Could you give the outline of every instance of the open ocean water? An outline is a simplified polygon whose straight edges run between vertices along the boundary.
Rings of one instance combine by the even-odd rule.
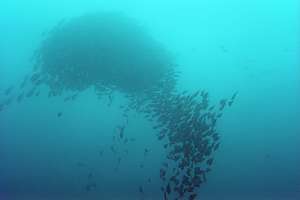
[[[0,7],[0,200],[151,200],[179,199],[220,200],[296,200],[300,199],[300,44],[300,0],[226,0],[125,0],[121,1],[73,0],[1,0]],[[153,121],[149,120],[140,112],[131,110],[124,114],[123,109],[130,102],[120,94],[106,94],[99,97],[90,86],[76,94],[72,100],[66,102],[66,95],[50,96],[47,84],[41,86],[37,92],[19,97],[23,90],[20,84],[25,76],[32,71],[35,51],[61,20],[66,20],[96,12],[114,12],[121,13],[133,19],[150,35],[172,54],[176,67],[179,72],[176,87],[178,91],[186,91],[189,95],[199,90],[204,90],[208,92],[211,105],[218,105],[221,99],[228,99],[237,94],[233,104],[225,108],[222,117],[218,119],[215,129],[220,138],[219,147],[213,154],[214,162],[210,165],[205,182],[193,190],[194,198],[188,195],[177,197],[176,186],[167,189],[162,173],[162,166],[166,161],[169,147],[165,148],[163,141],[157,139],[157,131],[153,126]],[[178,165],[173,165],[174,169],[168,168],[167,173],[175,172]],[[136,76],[147,77],[148,73],[141,72]],[[54,55],[64,55],[63,48]],[[136,53],[136,61],[143,54]],[[124,73],[132,73],[130,66]],[[70,58],[72,62],[81,55]],[[135,36],[130,35],[131,40],[135,40]],[[123,48],[121,44],[116,51]],[[62,56],[62,61],[67,58]]]

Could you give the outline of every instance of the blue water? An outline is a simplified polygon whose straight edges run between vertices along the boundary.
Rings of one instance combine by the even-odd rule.
[[[300,173],[299,169],[300,119],[300,4],[298,0],[275,1],[265,0],[225,1],[193,0],[179,1],[113,0],[105,2],[92,0],[50,0],[46,1],[30,0],[1,0],[0,8],[0,92],[20,81],[25,74],[31,70],[30,58],[42,39],[42,33],[49,30],[63,18],[70,18],[97,11],[116,11],[121,12],[137,20],[149,33],[174,54],[180,73],[178,88],[192,92],[201,89],[208,90],[212,102],[218,102],[221,98],[230,96],[237,90],[239,94],[233,106],[227,109],[218,123],[217,128],[221,136],[221,145],[215,155],[215,160],[207,182],[200,187],[197,199],[210,200],[276,200],[300,200]],[[126,100],[116,97],[110,107],[108,97],[98,100],[92,90],[86,90],[75,101],[65,104],[63,98],[47,98],[47,94],[25,100],[21,103],[14,103],[0,113],[0,200],[81,199],[131,199],[164,199],[160,190],[159,168],[166,155],[162,145],[157,139],[149,122],[137,113],[131,111],[125,132],[127,136],[136,140],[126,145],[117,145],[120,151],[127,149],[128,153],[122,153],[120,165],[118,165],[118,157],[110,149],[117,126],[125,122],[119,107]],[[87,192],[86,187],[87,183],[97,183],[96,189]],[[144,185],[144,195],[139,194],[138,185]],[[144,148],[150,149],[149,155],[144,157]],[[57,117],[58,111],[63,113],[61,117]],[[152,181],[147,181],[150,176]]]

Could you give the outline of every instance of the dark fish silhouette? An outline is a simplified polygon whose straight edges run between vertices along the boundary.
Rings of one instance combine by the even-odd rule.
[[[220,108],[218,109],[223,110],[225,108],[227,100],[226,99],[222,99],[220,102]]]
[[[216,151],[219,147],[220,143],[217,143],[214,147],[214,151]]]
[[[7,88],[4,92],[5,95],[7,96],[12,93],[12,92],[14,88],[14,86],[11,86]]]
[[[166,191],[169,195],[171,192],[171,188],[169,183],[166,188]]]
[[[139,191],[140,193],[144,193],[143,187],[141,186],[139,186]]]
[[[147,156],[149,152],[149,151],[146,147],[144,151],[144,156]]]
[[[88,175],[88,179],[92,179],[93,177],[93,173],[91,171]]]
[[[207,164],[210,166],[211,166],[213,162],[213,158],[211,158],[207,160]]]
[[[39,96],[40,95],[40,91],[37,91],[35,95],[35,96]]]
[[[26,75],[23,80],[19,87],[21,88],[19,89],[23,89],[25,86],[28,80],[28,75]]]
[[[231,107],[234,101],[232,100],[231,100],[228,102],[228,106]]]
[[[227,54],[228,50],[225,46],[221,45],[220,48],[225,54],[226,52]]]
[[[166,170],[165,170],[161,168],[160,171],[160,175],[161,179],[163,176],[164,178],[166,174]]]
[[[27,99],[28,98],[33,96],[36,88],[31,88],[31,90],[29,90],[26,94]]]
[[[35,83],[40,77],[40,74],[38,73],[36,73],[32,75],[30,79],[31,81],[31,82]]]
[[[166,191],[164,191],[164,200],[168,200]]]
[[[17,102],[19,103],[23,100],[24,96],[24,93],[21,93],[17,98]]]
[[[238,90],[237,92],[235,92],[231,98],[231,100],[234,100],[238,94]]]
[[[50,90],[48,93],[48,98],[52,97],[53,95],[53,94]]]
[[[197,195],[198,194],[194,193],[189,196],[189,200],[195,200],[197,196]]]
[[[233,103],[235,99],[238,94],[238,92],[235,92],[231,98],[229,102],[228,100],[228,105],[229,107],[232,106]]]
[[[62,116],[62,112],[58,112],[57,115],[57,117],[61,117]]]
[[[3,105],[9,106],[13,101],[15,99],[13,97],[9,97],[9,98],[5,100],[2,104]]]
[[[87,165],[85,163],[81,162],[77,162],[76,166],[77,165],[79,167],[85,167]]]
[[[121,126],[117,127],[119,128],[119,135],[122,140],[124,136],[124,132],[125,126]]]
[[[70,98],[73,102],[78,96],[78,94],[75,94],[71,96]]]
[[[117,153],[113,145],[110,146],[111,151],[115,154]]]
[[[100,156],[104,156],[103,155],[104,150],[100,150],[99,153]]]
[[[86,191],[88,192],[92,190],[95,190],[97,186],[96,183],[88,183],[85,188]]]

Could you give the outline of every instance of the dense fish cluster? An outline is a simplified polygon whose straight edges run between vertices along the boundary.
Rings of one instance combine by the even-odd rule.
[[[138,25],[134,20],[119,13],[92,13],[68,20],[63,20],[50,31],[44,34],[44,39],[33,55],[32,60],[33,67],[32,72],[25,76],[19,85],[19,91],[16,91],[17,87],[10,87],[5,91],[5,95],[10,96],[0,105],[0,109],[3,109],[14,101],[20,102],[27,98],[40,95],[40,90],[42,86],[47,86],[48,90],[48,97],[64,96],[65,101],[75,100],[79,93],[91,87],[94,88],[98,96],[109,96],[116,91],[120,92],[131,99],[136,98],[140,98],[153,89],[159,88],[166,78],[173,80],[173,86],[175,86],[175,66],[172,55],[157,41],[150,37],[142,26]],[[12,93],[15,89],[14,95],[8,95]]]
[[[72,91],[81,91],[91,86],[100,91],[110,89],[117,90],[128,93],[138,93],[150,88],[157,84],[173,67],[170,54],[166,51],[160,43],[156,41],[147,34],[142,27],[133,22],[134,20],[120,14],[112,13],[97,13],[86,15],[62,22],[53,29],[47,36],[37,51],[34,58],[35,62],[35,75],[32,80],[35,84],[44,83],[50,86],[53,93],[60,93],[65,90]]]
[[[206,180],[206,174],[210,171],[214,161],[214,153],[220,146],[220,136],[216,128],[217,121],[222,115],[224,108],[232,105],[237,95],[237,92],[229,99],[222,99],[217,106],[210,105],[208,92],[200,91],[190,94],[186,91],[181,93],[176,90],[177,74],[170,55],[160,44],[145,33],[141,27],[135,24],[133,20],[116,13],[97,13],[83,16],[59,23],[54,29],[47,34],[45,39],[34,55],[34,65],[33,72],[24,78],[18,86],[12,86],[2,91],[0,101],[0,112],[14,101],[20,103],[26,98],[39,96],[42,91],[47,91],[48,98],[62,96],[65,102],[76,100],[80,93],[92,86],[98,96],[107,96],[111,105],[113,98],[113,93],[116,91],[128,98],[129,102],[124,108],[125,123],[116,127],[117,135],[112,136],[114,143],[109,147],[111,152],[117,157],[117,165],[115,169],[117,171],[124,156],[128,154],[128,145],[136,140],[127,136],[125,132],[128,121],[128,111],[133,110],[140,113],[155,124],[153,128],[157,133],[157,139],[162,142],[167,154],[166,159],[158,173],[163,184],[161,188],[163,199],[187,199],[192,200],[197,198],[197,190]],[[97,185],[93,177],[93,173],[91,171],[88,176],[89,181],[85,187],[86,191],[96,190]],[[144,158],[148,155],[150,151],[146,146],[143,150]],[[144,186],[138,186],[139,193],[144,194]],[[64,113],[58,112],[57,117],[62,117]],[[76,165],[81,167],[86,165],[80,162]],[[142,162],[140,168],[145,167]],[[103,150],[98,154],[102,156]],[[40,86],[46,86],[47,90]],[[147,182],[151,182],[150,176]]]
[[[167,159],[160,170],[160,177],[165,184],[162,188],[164,199],[187,199],[192,200],[197,198],[197,189],[201,184],[206,182],[206,173],[210,171],[214,160],[213,153],[219,148],[220,142],[220,136],[216,129],[216,125],[218,118],[220,118],[225,107],[232,105],[237,95],[237,92],[229,99],[222,99],[217,107],[209,105],[208,92],[202,91],[198,91],[192,94],[187,94],[187,91],[177,94],[172,91],[159,90],[152,94],[150,101],[143,110],[146,118],[156,122],[156,124],[153,128],[158,131],[157,138],[164,142],[164,147],[167,152]]]

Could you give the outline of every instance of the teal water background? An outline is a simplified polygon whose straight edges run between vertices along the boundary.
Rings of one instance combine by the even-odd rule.
[[[26,0],[1,0],[0,7],[0,91],[19,81],[31,68],[29,60],[42,38],[41,34],[50,29],[62,19],[75,17],[89,12],[102,11],[120,11],[138,20],[141,25],[174,54],[180,72],[179,87],[191,91],[202,89],[209,91],[211,99],[216,102],[221,98],[230,96],[236,91],[240,92],[233,107],[227,109],[218,125],[221,136],[221,146],[216,155],[216,161],[206,183],[199,190],[199,199],[272,199],[293,200],[300,199],[300,172],[299,168],[300,124],[300,2],[296,0],[276,1],[265,0],[191,1],[161,1],[113,0],[108,2],[91,0],[54,0],[50,1]],[[124,122],[117,105],[124,100],[117,98],[112,106],[107,106],[107,99],[98,100],[92,91],[86,91],[75,101],[66,105],[61,98],[48,99],[46,95],[24,101],[20,104],[12,104],[9,109],[0,112],[0,190],[0,200],[13,199],[49,199],[115,199],[139,199],[138,185],[145,183],[149,176],[154,180],[145,189],[146,199],[162,199],[159,189],[160,182],[157,172],[164,155],[162,146],[157,142],[149,123],[137,114],[132,113],[125,133],[136,138],[136,142],[128,146],[129,154],[123,158],[119,171],[114,171],[118,159],[109,151],[116,125]],[[95,174],[94,178],[97,183],[97,190],[87,193],[84,189],[90,171]],[[145,147],[151,149],[151,154],[143,161],[143,151]],[[62,118],[57,118],[56,114],[60,111],[64,112]],[[146,165],[142,170],[137,166],[142,162]],[[103,157],[98,156],[101,149],[105,149]],[[83,162],[84,166],[78,166],[78,162]]]

